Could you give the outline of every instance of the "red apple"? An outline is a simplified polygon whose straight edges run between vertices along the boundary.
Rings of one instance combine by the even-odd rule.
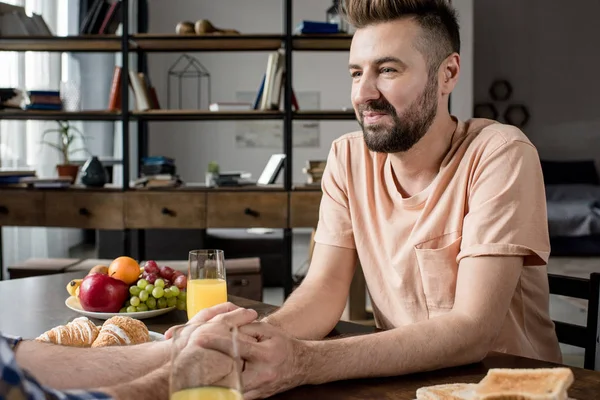
[[[85,277],[82,282],[80,288],[80,293],[79,297],[82,308],[87,311],[96,312],[103,312],[118,313],[129,296],[129,285],[122,281],[111,277],[107,275],[98,273],[94,273]]]
[[[144,266],[144,271],[148,273],[158,274],[159,272],[159,268],[156,262],[152,260],[150,260],[146,262]]]
[[[173,275],[175,271],[170,267],[166,266],[164,266],[160,268],[160,274],[162,278],[166,279],[171,280]]]

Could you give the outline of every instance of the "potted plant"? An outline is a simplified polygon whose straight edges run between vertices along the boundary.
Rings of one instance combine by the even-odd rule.
[[[205,176],[205,185],[210,187],[214,185],[216,177],[217,178],[218,178],[220,167],[219,169],[219,164],[213,161],[208,164],[208,169]]]
[[[72,154],[81,151],[88,151],[84,148],[73,149],[75,140],[78,136],[85,143],[85,137],[75,126],[71,125],[69,121],[56,121],[59,128],[49,129],[43,132],[42,139],[42,143],[52,147],[59,151],[63,163],[56,165],[58,176],[64,176],[71,177],[71,182],[73,183],[77,177],[79,170],[79,165],[71,163],[70,156]],[[46,135],[52,133],[58,133],[58,140],[56,144],[49,141],[45,140]]]

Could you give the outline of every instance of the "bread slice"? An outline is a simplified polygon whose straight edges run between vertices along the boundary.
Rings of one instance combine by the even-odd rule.
[[[453,384],[445,384],[419,388],[416,393],[417,400],[467,400],[474,399],[474,394],[477,384],[455,383]]]
[[[518,369],[490,369],[487,374],[478,385],[475,391],[475,398],[478,400],[567,400],[567,390],[574,381],[574,376],[570,368],[559,367],[561,368]]]

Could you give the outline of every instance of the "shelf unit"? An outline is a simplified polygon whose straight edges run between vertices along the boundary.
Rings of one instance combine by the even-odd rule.
[[[0,37],[0,51],[89,52],[117,52],[121,54],[123,71],[129,71],[129,53],[138,54],[138,70],[148,73],[147,52],[183,52],[272,51],[285,48],[285,66],[289,79],[285,79],[283,111],[210,112],[205,110],[160,110],[138,111],[125,109],[121,112],[101,110],[86,110],[77,112],[11,111],[0,111],[0,119],[23,120],[52,120],[121,121],[123,133],[123,188],[89,189],[71,189],[59,192],[52,190],[14,190],[10,188],[0,188],[2,202],[11,204],[17,211],[10,215],[5,206],[0,203],[0,225],[17,225],[30,226],[35,223],[51,226],[62,223],[34,211],[29,216],[23,202],[24,196],[29,196],[31,206],[43,204],[46,213],[51,211],[56,195],[71,202],[77,210],[63,210],[65,226],[84,227],[99,229],[110,227],[124,229],[123,254],[137,255],[139,259],[144,259],[144,229],[151,227],[173,227],[165,215],[153,217],[154,223],[147,226],[142,223],[132,223],[123,204],[149,194],[150,202],[160,199],[168,202],[169,197],[181,202],[181,194],[206,195],[205,205],[209,209],[219,203],[212,199],[213,195],[222,200],[241,201],[249,196],[255,196],[260,207],[272,203],[264,196],[275,196],[287,207],[276,227],[283,228],[284,288],[286,298],[293,288],[292,271],[292,228],[302,226],[315,227],[321,192],[318,186],[294,186],[292,180],[292,120],[355,120],[353,110],[292,110],[292,94],[293,80],[292,61],[294,51],[348,51],[352,36],[343,34],[327,35],[293,35],[292,0],[283,0],[284,33],[280,35],[265,34],[241,35],[190,36],[154,34],[148,33],[148,4],[146,0],[138,0],[137,18],[138,32],[129,34],[129,0],[123,0],[122,24],[124,35],[91,35],[60,37]],[[283,185],[271,188],[254,187],[201,189],[141,190],[129,188],[130,146],[129,122],[138,122],[138,156],[142,157],[148,154],[148,121],[189,121],[276,119],[283,120],[283,151],[286,155]],[[108,219],[112,223],[93,222],[83,219],[91,213],[83,204],[93,193],[94,206],[113,215],[102,203],[103,196],[111,204],[120,204],[119,213]],[[122,104],[129,104],[129,76],[124,72],[121,86]],[[136,230],[139,246],[134,250],[131,245],[131,230]],[[195,225],[205,227],[221,223],[207,217],[204,222]],[[148,206],[153,210],[165,214],[166,207],[160,207],[158,203]],[[237,223],[221,221],[226,226]],[[226,216],[217,210],[216,215]],[[247,214],[250,207],[242,211]]]

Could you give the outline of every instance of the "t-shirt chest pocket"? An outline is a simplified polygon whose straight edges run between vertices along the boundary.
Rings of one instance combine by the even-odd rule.
[[[462,237],[459,231],[455,231],[418,244],[414,247],[419,268],[421,275],[424,293],[426,300],[429,309],[448,309],[452,308],[454,304],[458,267],[456,260],[460,249]]]

